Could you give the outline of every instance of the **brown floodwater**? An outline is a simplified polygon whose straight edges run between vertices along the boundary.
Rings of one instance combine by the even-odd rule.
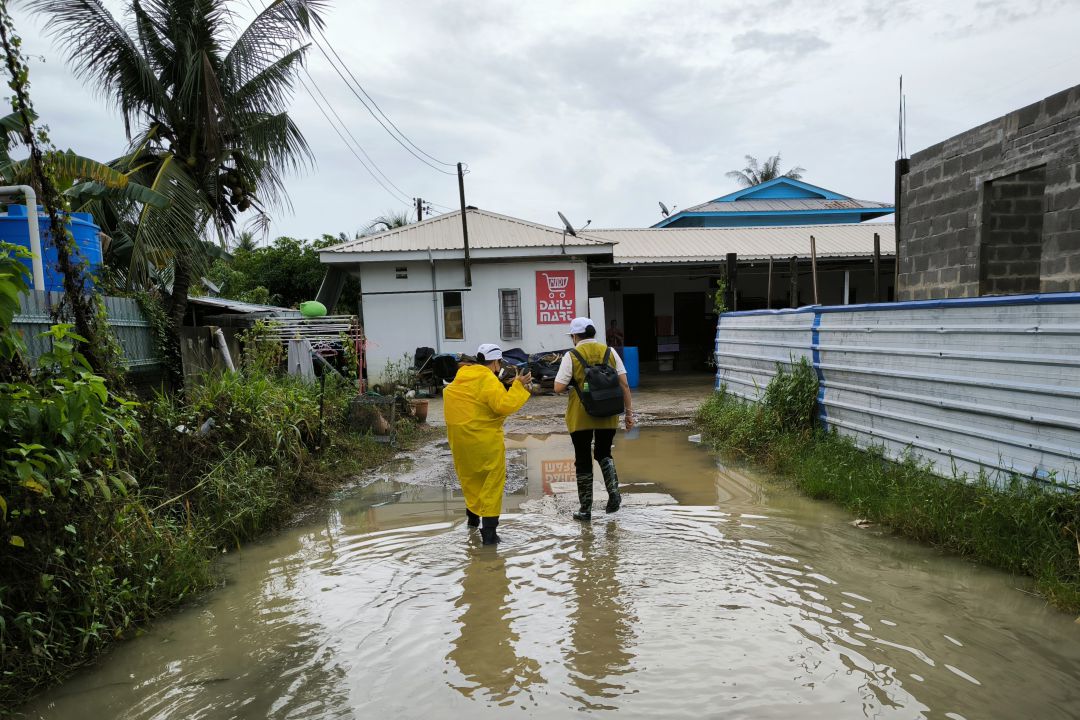
[[[309,521],[224,558],[225,586],[160,622],[24,710],[34,719],[473,718],[515,716],[562,719],[579,710],[646,718],[1074,718],[1080,716],[1080,625],[1027,592],[1027,581],[971,564],[876,530],[853,527],[848,513],[721,463],[679,429],[645,429],[636,440],[619,439],[615,452],[625,492],[668,493],[677,504],[628,508],[583,527],[565,516],[518,510],[570,479],[570,439],[559,435],[513,439],[520,477],[507,501],[499,549],[485,548],[466,530],[460,493],[448,487],[404,485],[384,480],[343,493]]]

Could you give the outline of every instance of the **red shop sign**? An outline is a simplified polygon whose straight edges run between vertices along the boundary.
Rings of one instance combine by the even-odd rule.
[[[576,316],[575,309],[575,274],[573,270],[564,270],[552,271],[536,271],[537,323],[542,325],[547,324],[559,324],[568,323]]]

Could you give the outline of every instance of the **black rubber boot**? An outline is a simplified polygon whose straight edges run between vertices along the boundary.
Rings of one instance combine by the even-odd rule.
[[[619,510],[621,503],[621,495],[619,489],[619,482],[614,461],[612,457],[607,457],[599,462],[603,474],[604,482],[608,495],[608,500],[605,509],[607,513],[613,513]]]
[[[496,530],[499,523],[499,516],[481,517],[480,532],[482,541],[482,545],[493,545],[501,541],[501,538],[497,535]]]
[[[593,501],[593,476],[591,472],[587,474],[578,474],[576,478],[580,507],[578,511],[573,514],[573,519],[585,522],[591,522],[591,512]]]
[[[472,529],[480,527],[480,516],[474,513],[466,507],[467,524],[468,528]]]

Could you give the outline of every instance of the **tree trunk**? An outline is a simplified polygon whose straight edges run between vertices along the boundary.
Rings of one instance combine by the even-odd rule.
[[[191,277],[190,266],[185,258],[178,256],[175,261],[173,287],[169,310],[170,323],[174,332],[179,334],[179,330],[183,325],[184,317],[187,307],[188,292],[191,284]]]

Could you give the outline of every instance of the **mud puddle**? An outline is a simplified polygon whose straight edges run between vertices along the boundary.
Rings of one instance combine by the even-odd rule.
[[[619,717],[834,718],[1068,718],[1080,707],[1080,625],[1020,590],[1025,582],[850,523],[851,517],[830,505],[813,502],[740,470],[721,467],[702,447],[687,442],[686,429],[645,429],[636,441],[618,440],[615,452],[625,493],[670,497],[669,503],[632,505],[583,527],[562,514],[536,511],[573,481],[572,450],[566,436],[516,436],[510,440],[520,472],[508,495],[499,549],[481,548],[465,527],[461,497],[434,450],[401,471],[408,484],[384,477],[337,499],[318,521],[283,532],[226,560],[227,586],[162,622],[26,710],[30,718],[407,718],[513,717],[566,718],[570,711],[618,712]]]

